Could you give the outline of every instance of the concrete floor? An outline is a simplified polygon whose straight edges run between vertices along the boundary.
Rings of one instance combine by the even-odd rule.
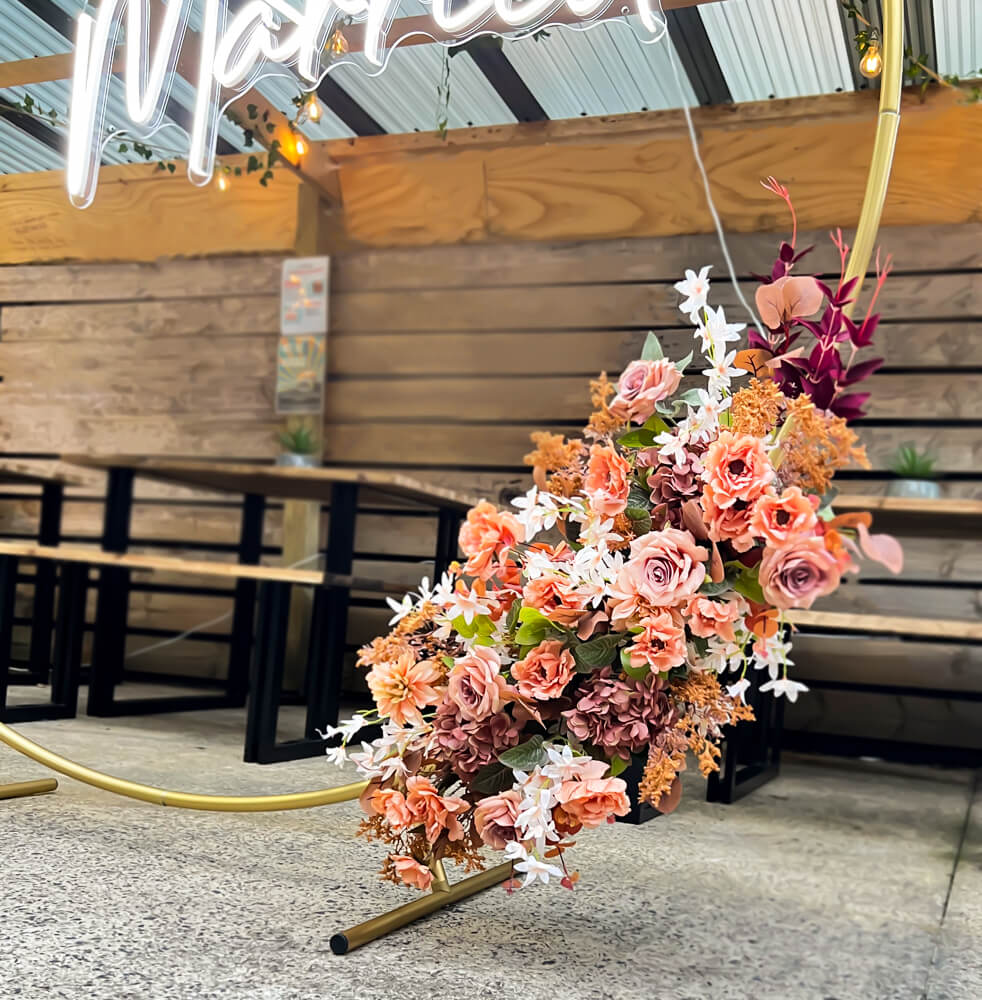
[[[677,813],[636,828],[619,824],[581,836],[574,853],[582,878],[575,892],[539,887],[510,896],[494,889],[342,958],[329,953],[330,934],[410,899],[410,893],[376,881],[380,847],[353,839],[359,813],[355,803],[293,813],[229,815],[154,808],[63,779],[56,794],[0,803],[0,998],[94,1000],[189,998],[397,1000],[594,1000],[979,1000],[982,996],[982,802],[972,773],[789,759],[780,778],[733,807],[706,804],[697,775]],[[219,793],[260,793],[321,787],[354,779],[318,759],[267,767],[242,764],[242,712],[217,712],[111,720],[88,719],[22,725],[21,731],[56,751],[136,780],[167,787]],[[0,744],[0,781],[26,780],[49,773]],[[14,688],[13,701],[34,700],[36,693]]]

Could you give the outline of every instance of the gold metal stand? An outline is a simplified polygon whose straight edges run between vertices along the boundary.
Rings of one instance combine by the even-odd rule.
[[[850,316],[858,297],[858,293],[866,274],[875,244],[889,183],[899,125],[903,74],[904,0],[882,0],[882,50],[883,58],[878,115],[873,149],[866,189],[853,248],[846,269],[846,279],[858,278],[857,296],[845,310]]]
[[[365,781],[327,789],[287,794],[256,796],[218,796],[166,790],[126,780],[91,769],[52,752],[21,735],[0,722],[0,741],[38,762],[62,774],[111,793],[163,806],[207,811],[234,812],[276,811],[307,808],[347,801],[358,798],[366,786]]]
[[[0,800],[31,796],[52,792],[57,789],[59,783],[54,779],[41,779],[39,780],[29,781],[0,785]]]
[[[435,876],[432,889],[429,894],[333,936],[330,940],[331,950],[338,955],[343,955],[444,907],[501,883],[511,876],[513,866],[508,862],[463,880],[452,886],[447,883],[445,875],[441,884]]]

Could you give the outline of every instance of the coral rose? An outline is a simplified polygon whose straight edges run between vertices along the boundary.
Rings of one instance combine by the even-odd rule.
[[[619,573],[614,586],[615,596],[634,594],[655,607],[670,607],[681,603],[694,595],[705,579],[706,571],[703,564],[709,557],[708,551],[697,545],[690,532],[669,527],[642,535],[631,542],[630,557]]]
[[[395,834],[399,834],[415,824],[417,820],[406,799],[402,792],[391,788],[383,788],[374,792],[371,799],[371,804],[377,814],[382,815]]]
[[[684,629],[678,625],[674,617],[668,611],[662,611],[641,620],[643,631],[635,636],[633,643],[627,649],[631,666],[637,668],[648,667],[652,673],[664,672],[685,662],[686,658],[686,646]]]
[[[681,380],[681,374],[670,361],[664,359],[657,361],[636,360],[630,363],[619,378],[617,393],[611,401],[609,409],[616,417],[642,424],[653,414],[657,403],[671,396],[676,390]]]
[[[741,599],[725,601],[719,601],[701,596],[696,596],[690,600],[684,610],[690,630],[693,635],[704,638],[718,637],[730,642],[736,642],[734,624],[741,619],[747,610],[745,604]]]
[[[523,603],[527,606],[534,608],[551,620],[566,627],[574,627],[587,614],[589,599],[587,595],[579,592],[571,586],[568,579],[562,576],[545,573],[541,576],[526,583],[523,589]]]
[[[497,652],[488,647],[475,646],[470,653],[458,660],[449,675],[447,693],[462,718],[471,721],[481,720],[498,712],[507,699],[508,691],[507,682],[500,672],[500,662]]]
[[[754,535],[764,539],[769,546],[781,547],[799,538],[814,534],[817,523],[815,508],[818,499],[805,495],[798,486],[790,486],[784,490],[780,496],[766,495],[759,498],[754,506],[750,521],[750,526]]]
[[[433,686],[442,680],[442,673],[431,660],[416,661],[411,650],[403,653],[393,662],[384,661],[375,664],[366,679],[380,715],[389,717],[396,725],[419,724],[423,721],[420,708],[438,703],[442,696],[442,691]]]
[[[766,548],[759,567],[759,579],[765,599],[777,608],[809,608],[817,598],[828,594],[835,590],[840,581],[841,571],[838,561],[825,547],[823,539],[817,536],[812,536],[778,549]]]
[[[728,506],[720,506],[716,500],[716,493],[712,486],[707,484],[703,489],[702,506],[709,537],[714,542],[728,541],[737,552],[746,552],[754,546],[754,539],[751,527],[752,505],[743,500],[737,500]]]
[[[740,500],[750,503],[756,501],[774,477],[774,471],[769,460],[762,440],[754,436],[723,430],[702,457],[704,469],[703,478],[712,491],[713,501],[718,508],[728,508]]]
[[[626,794],[626,783],[619,778],[597,778],[595,779],[564,781],[556,792],[556,798],[568,817],[588,828],[599,826],[607,822],[609,817],[626,815],[630,809],[630,803]]]
[[[424,824],[426,837],[430,844],[434,844],[445,829],[450,841],[460,840],[464,835],[464,831],[457,817],[457,813],[463,813],[470,809],[470,804],[462,798],[441,796],[431,781],[427,778],[415,775],[407,779],[407,805],[418,821]]]
[[[822,305],[824,295],[814,277],[786,275],[770,283],[759,286],[755,294],[756,305],[762,321],[769,329],[776,329],[792,319],[812,316]]]
[[[556,640],[548,640],[541,643],[533,649],[522,659],[513,664],[510,671],[512,679],[516,682],[519,693],[528,698],[545,701],[559,698],[575,672],[575,661],[570,651],[563,649],[563,642]]]
[[[630,471],[630,464],[611,447],[595,444],[591,448],[583,489],[589,500],[590,508],[599,515],[612,516],[623,511],[627,505],[629,490],[628,476]]]
[[[516,840],[515,824],[520,809],[521,793],[514,789],[480,800],[476,805],[473,818],[475,829],[485,844],[495,850],[504,850],[508,842]]]
[[[389,859],[398,877],[408,886],[427,891],[431,887],[433,876],[429,868],[421,864],[413,858],[405,855],[391,855]]]
[[[487,579],[494,575],[496,563],[505,552],[524,539],[524,528],[514,515],[500,511],[488,501],[482,500],[468,512],[465,523],[460,527],[459,538],[460,549],[469,557],[465,567],[468,573]]]

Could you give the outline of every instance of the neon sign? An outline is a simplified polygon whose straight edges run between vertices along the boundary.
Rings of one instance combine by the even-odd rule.
[[[300,8],[282,0],[246,0],[230,18],[227,0],[201,0],[201,26],[195,37],[197,48],[195,93],[188,147],[188,177],[196,186],[208,183],[214,171],[219,122],[229,105],[264,77],[288,76],[310,91],[336,66],[355,63],[371,76],[382,72],[391,52],[411,34],[423,34],[444,45],[460,45],[480,35],[508,32],[507,39],[525,37],[543,28],[561,24],[580,29],[620,16],[629,22],[642,42],[656,42],[667,29],[659,0],[630,0],[633,6],[616,6],[617,0],[427,0],[434,30],[420,29],[418,18],[394,18],[400,0],[303,0]],[[94,16],[83,12],[78,18],[66,175],[69,198],[79,208],[87,207],[95,197],[101,154],[108,142],[130,135],[146,140],[165,126],[165,109],[195,0],[169,0],[153,40],[149,39],[150,5],[162,0],[103,0]],[[105,113],[115,51],[125,45],[123,68],[128,126],[106,132]],[[323,66],[321,56],[335,29],[343,23],[362,24],[364,39],[361,55],[348,54]],[[399,34],[400,20],[415,22],[406,34]],[[125,42],[120,36],[125,24]]]

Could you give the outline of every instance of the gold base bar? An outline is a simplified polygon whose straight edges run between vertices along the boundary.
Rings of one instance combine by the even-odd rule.
[[[163,806],[206,811],[231,812],[249,812],[274,811],[309,808],[357,799],[366,787],[365,781],[332,788],[305,792],[257,796],[229,796],[207,795],[167,790],[129,781],[91,769],[52,752],[23,736],[0,722],[0,740],[30,758],[62,774],[111,793]]]
[[[335,955],[343,955],[455,902],[462,900],[504,881],[512,875],[512,863],[506,863],[465,879],[446,889],[437,889],[422,897],[331,937],[330,946]]]
[[[41,779],[37,780],[6,784],[0,785],[0,800],[31,796],[52,792],[58,788],[58,782],[54,779]]]

